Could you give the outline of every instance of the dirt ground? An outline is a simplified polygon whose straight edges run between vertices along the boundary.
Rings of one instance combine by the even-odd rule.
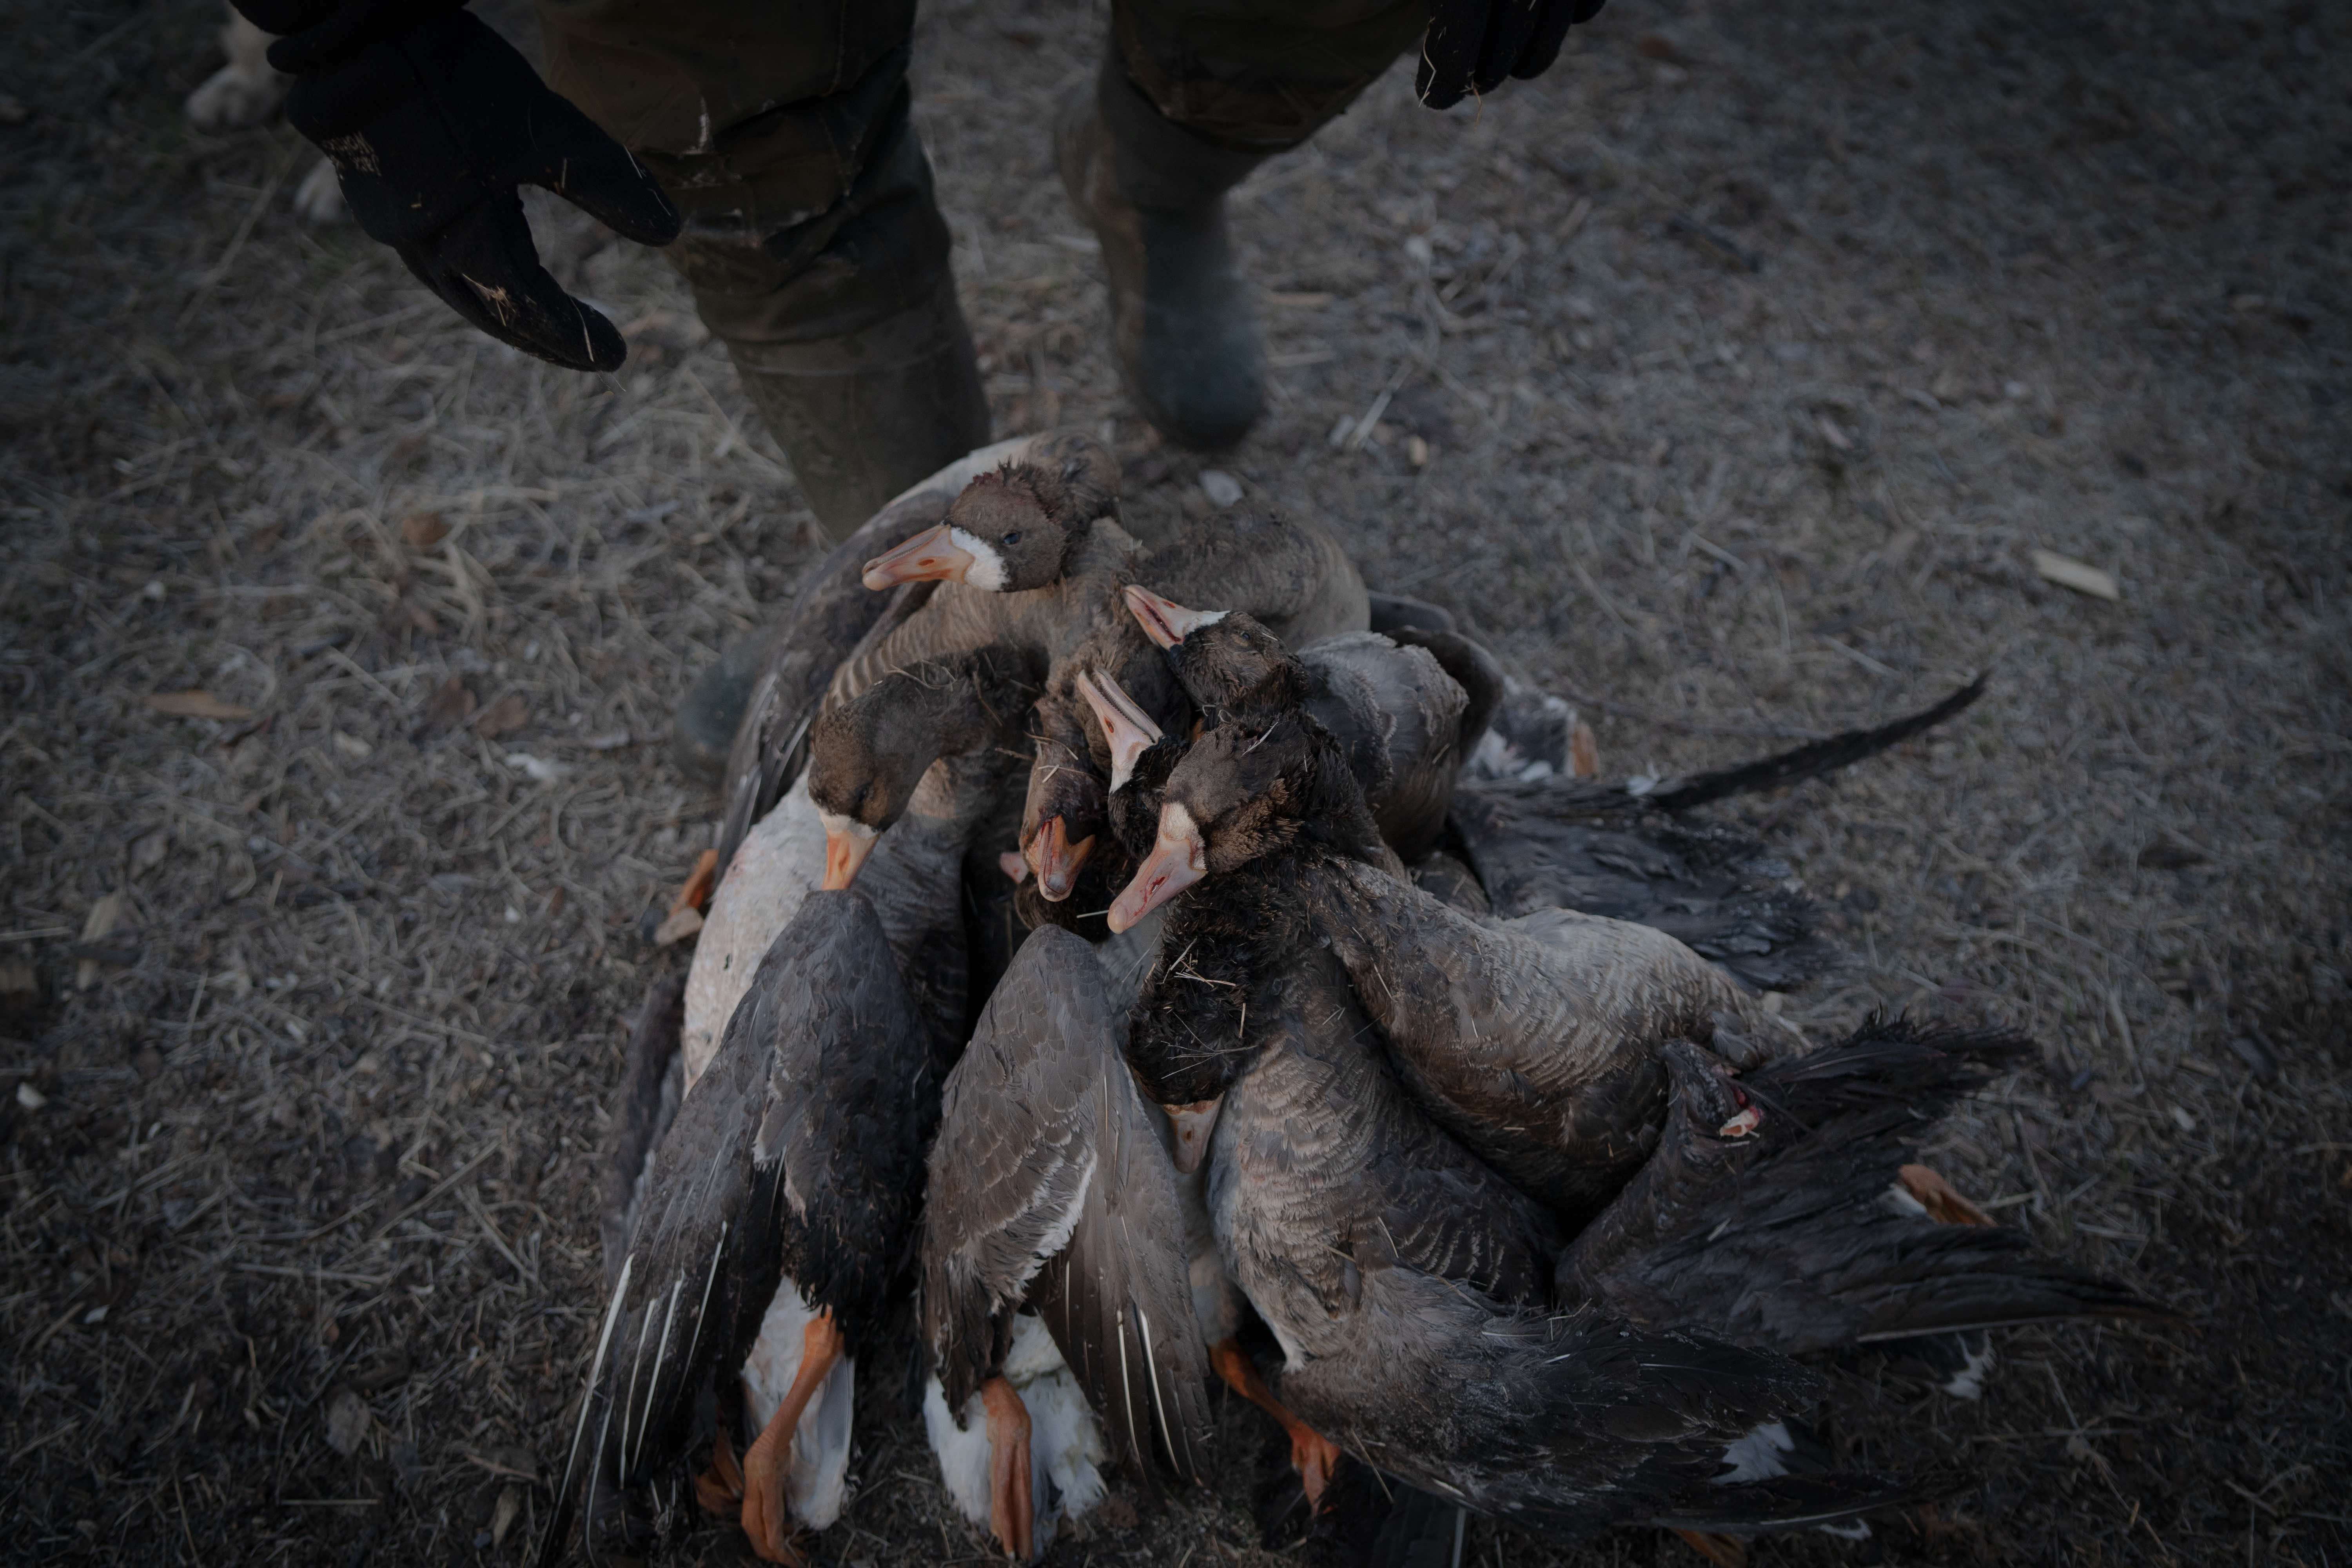
[[[2347,1044],[2352,554],[2352,17],[2326,6],[1616,1],[1546,79],[1433,116],[1392,76],[1305,152],[1261,169],[1234,205],[1277,367],[1270,418],[1223,467],[1263,500],[1326,517],[1356,543],[1368,579],[1446,603],[1597,726],[1605,772],[1675,771],[1896,711],[1990,667],[1993,694],[1939,739],[1752,807],[1822,901],[1852,962],[1789,1010],[1826,1029],[1883,1005],[2029,1027],[2045,1057],[1955,1119],[1932,1157],[2010,1224],[2179,1308],[2178,1327],[2016,1331],[1983,1401],[1922,1400],[1864,1366],[1831,1369],[1832,1435],[1860,1460],[1958,1477],[1939,1508],[1885,1521],[1870,1548],[1811,1537],[1760,1544],[1759,1562],[2346,1563],[2352,1555],[2352,1044]],[[75,0],[0,12],[0,962],[15,966],[0,1047],[0,1316],[9,1349],[0,1440],[0,1557],[197,1564],[517,1562],[596,1321],[594,1162],[627,1008],[679,955],[646,935],[707,838],[715,802],[665,761],[667,715],[691,673],[811,558],[807,513],[662,261],[543,207],[542,242],[637,346],[617,380],[567,376],[473,336],[352,230],[305,231],[285,209],[310,154],[285,128],[195,136],[177,105],[215,63],[206,4]],[[1142,520],[1207,506],[1195,459],[1155,449],[1109,371],[1097,263],[1050,179],[1045,128],[1055,94],[1089,68],[1101,16],[1009,0],[932,6],[918,39],[918,114],[935,161],[1002,435],[1067,421],[1112,432]],[[864,1490],[815,1562],[979,1561],[881,1364],[861,1399]],[[1119,1505],[1054,1550],[1063,1563],[1265,1563],[1245,1506],[1257,1430],[1228,1408],[1222,1485],[1165,1510]],[[1475,1526],[1475,1563],[1696,1563],[1655,1532],[1565,1547]],[[2044,581],[2040,549],[2112,574],[2113,600]],[[226,716],[160,712],[148,698],[195,689]]]

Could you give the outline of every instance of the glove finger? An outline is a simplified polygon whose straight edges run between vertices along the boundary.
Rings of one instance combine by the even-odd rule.
[[[1415,95],[1425,107],[1441,110],[1459,102],[1468,90],[1487,20],[1487,0],[1447,0],[1433,8],[1416,73]]]
[[[569,101],[551,93],[531,115],[531,167],[523,178],[556,193],[631,241],[657,247],[669,245],[681,228],[681,215],[655,178],[622,145]]]
[[[1510,75],[1532,35],[1538,32],[1553,8],[1565,8],[1560,0],[1495,0],[1480,44],[1472,81],[1481,93],[1491,91]]]
[[[478,205],[425,240],[395,247],[412,272],[476,327],[490,336],[569,370],[613,371],[625,362],[627,345],[607,318],[566,293],[539,262],[519,199],[510,193]]]
[[[1556,13],[1548,10],[1542,23],[1530,37],[1510,74],[1524,80],[1540,76],[1555,63],[1571,25],[1582,25],[1594,20],[1603,8],[1606,0],[1569,0],[1565,5],[1554,0]]]
[[[1583,6],[1574,6],[1553,0],[1544,8],[1537,26],[1528,37],[1508,74],[1517,79],[1531,79],[1541,75],[1554,64],[1572,24],[1583,19],[1575,13]]]

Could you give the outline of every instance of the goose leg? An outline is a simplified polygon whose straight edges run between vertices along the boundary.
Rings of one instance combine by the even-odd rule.
[[[1677,1529],[1674,1532],[1694,1550],[1717,1568],[1745,1568],[1748,1559],[1745,1543],[1735,1537],[1711,1532]]]
[[[1317,1506],[1341,1458],[1341,1449],[1301,1421],[1277,1400],[1237,1341],[1226,1338],[1211,1348],[1211,1360],[1215,1372],[1234,1391],[1271,1415],[1288,1435],[1292,1445],[1292,1460],[1311,1509]]]
[[[1947,1179],[1928,1166],[1914,1163],[1903,1165],[1898,1172],[1899,1184],[1927,1210],[1928,1216],[1938,1224],[1990,1226],[1996,1223],[1978,1205],[1958,1191]]]
[[[721,1516],[739,1513],[744,1494],[743,1476],[733,1453],[731,1444],[723,1426],[714,1436],[712,1465],[695,1478],[694,1488],[698,1502],[706,1512]]]
[[[1033,1558],[1034,1521],[1031,1445],[1031,1420],[1018,1392],[1002,1374],[987,1381],[981,1388],[986,1416],[992,1463],[991,1527],[1009,1556],[1024,1564]]]
[[[843,1355],[846,1345],[828,1309],[809,1322],[804,1331],[803,1353],[793,1383],[769,1422],[744,1457],[740,1526],[763,1561],[797,1564],[803,1560],[789,1543],[792,1523],[783,1496],[794,1436],[806,1405]]]

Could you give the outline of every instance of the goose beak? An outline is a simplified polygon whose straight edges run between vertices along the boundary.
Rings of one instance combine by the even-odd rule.
[[[1186,608],[1137,585],[1130,584],[1122,589],[1124,602],[1149,638],[1162,650],[1175,647],[1192,632],[1223,619],[1228,612],[1221,610],[1194,610]]]
[[[1206,875],[1205,843],[1183,805],[1171,802],[1163,807],[1159,832],[1153,849],[1110,907],[1107,921],[1111,932],[1122,932]]]
[[[822,889],[839,890],[851,887],[879,837],[877,829],[843,815],[824,812],[821,816],[825,831],[826,844],[825,868]]]
[[[1222,1105],[1222,1097],[1189,1104],[1161,1106],[1174,1131],[1174,1165],[1179,1174],[1192,1174],[1205,1158]]]
[[[1111,752],[1112,768],[1108,789],[1114,793],[1127,785],[1136,758],[1162,736],[1159,727],[1108,673],[1093,676],[1082,671],[1076,679],[1076,687],[1101,724]]]
[[[1068,898],[1096,840],[1091,835],[1072,844],[1065,820],[1058,816],[1047,819],[1024,851],[1037,877],[1040,894],[1049,901],[1059,902]]]
[[[863,570],[863,583],[866,588],[877,591],[909,582],[930,580],[964,581],[980,558],[955,536],[963,532],[943,521],[913,536],[896,548],[867,562]]]

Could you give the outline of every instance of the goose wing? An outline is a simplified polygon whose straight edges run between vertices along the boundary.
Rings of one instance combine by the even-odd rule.
[[[1172,1163],[1121,1058],[1118,1022],[1108,1002],[1098,961],[1085,941],[1051,926],[1033,932],[992,995],[965,1055],[947,1084],[940,1132],[933,1148],[923,1243],[923,1330],[953,1410],[1003,1362],[1016,1310],[1034,1304],[1124,1453],[1147,1478],[1155,1453],[1182,1478],[1198,1475],[1208,1417],[1203,1389],[1208,1369],[1192,1307],[1185,1229]]]
[[[621,1083],[615,1091],[600,1191],[600,1220],[607,1290],[616,1282],[656,1149],[675,1116],[683,1089],[680,1044],[683,1024],[686,976],[673,973],[652,983],[632,1026]]]
[[[1815,910],[1810,900],[1783,886],[1789,870],[1747,834],[1699,819],[1674,817],[1622,791],[1568,779],[1464,784],[1454,795],[1451,819],[1499,915],[1511,918],[1552,906],[1660,929],[1758,989],[1790,989],[1820,972],[1829,953],[1814,932]]]
[[[1557,1286],[1562,1300],[1597,1300],[1648,1327],[1691,1330],[1793,1353],[1933,1332],[2086,1316],[2162,1317],[2163,1311],[2119,1284],[2037,1255],[2023,1231],[1989,1225],[1938,1224],[1896,1193],[1905,1160],[1954,1099],[2032,1053],[2030,1042],[2007,1031],[1917,1026],[1899,1019],[1873,1019],[1843,1043],[1734,1078],[1691,1049],[1670,1055],[1675,1108],[1655,1154],[1605,1213],[1583,1231],[1560,1261]],[[1734,1085],[1763,1117],[1753,1134],[1729,1140],[1717,1134],[1738,1108],[1728,1093]]]

